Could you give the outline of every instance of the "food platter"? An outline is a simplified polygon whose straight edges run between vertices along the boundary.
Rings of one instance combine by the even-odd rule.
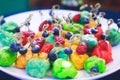
[[[40,11],[44,14],[41,16],[40,17],[39,10],[31,11],[26,12],[13,15],[10,16],[5,18],[6,21],[9,22],[13,21],[14,22],[18,24],[18,25],[22,25],[21,24],[26,18],[27,16],[28,18],[29,14],[33,14],[33,16],[31,22],[30,29],[36,32],[38,32],[38,28],[40,24],[42,21],[50,18],[49,14],[48,14],[50,10],[49,9],[47,10],[42,10]],[[120,54],[119,53],[120,45],[118,45],[112,48],[112,50],[113,56],[112,54],[113,60],[112,62],[107,64],[107,68],[105,72],[101,74],[94,76],[90,76],[89,73],[88,73],[84,70],[82,70],[78,71],[78,75],[74,78],[77,79],[82,80],[86,79],[87,80],[92,79],[90,80],[95,79],[101,78],[103,77],[113,73],[119,70],[120,68],[120,57],[119,59]],[[32,79],[37,80],[37,79],[39,80],[40,78],[36,78],[32,77],[29,76],[24,69],[19,69],[14,67],[14,64],[13,66],[7,67],[0,67],[0,70],[8,74],[18,78],[21,79],[30,80]],[[71,13],[71,16],[77,13],[80,13],[76,11],[66,10],[55,10],[55,15],[59,17],[66,16],[70,13]],[[101,27],[105,30],[106,30],[108,25],[107,26],[107,21],[106,19],[102,19],[101,22],[103,27]],[[49,71],[46,76],[45,78],[41,78],[41,79],[57,79],[53,77],[50,71]],[[112,24],[111,27],[116,27],[116,24]]]

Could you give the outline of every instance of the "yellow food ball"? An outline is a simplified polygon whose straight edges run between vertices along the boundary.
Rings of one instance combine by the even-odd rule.
[[[70,44],[66,38],[65,40],[64,47],[69,47]]]
[[[73,43],[73,45],[79,45],[80,41],[81,40],[75,40]]]
[[[26,54],[22,55],[19,55],[15,63],[15,67],[20,68],[25,68],[26,64],[32,57],[32,55],[31,50],[28,50]]]
[[[72,45],[71,48],[72,50],[76,50],[76,49],[78,45]]]
[[[47,59],[48,58],[48,54],[43,52],[39,53],[39,58],[42,59]]]
[[[38,53],[33,53],[32,56],[32,58],[38,58]]]
[[[86,54],[80,55],[75,52],[70,55],[70,59],[73,64],[77,70],[80,70],[84,68],[84,62],[90,57]]]

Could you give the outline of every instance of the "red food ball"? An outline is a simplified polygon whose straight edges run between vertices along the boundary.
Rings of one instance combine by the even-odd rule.
[[[108,41],[104,40],[99,40],[98,44],[94,49],[92,53],[92,56],[96,56],[102,58],[107,62],[105,63],[108,63],[112,61],[113,61],[112,54],[112,47],[109,43]]]

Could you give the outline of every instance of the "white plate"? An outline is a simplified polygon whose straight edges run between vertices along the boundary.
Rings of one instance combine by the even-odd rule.
[[[85,79],[89,80],[87,79],[97,79],[103,77],[112,73],[115,72],[120,69],[120,55],[119,53],[120,45],[113,47],[113,52],[112,50],[113,56],[113,61],[111,63],[107,64],[107,71],[106,69],[105,73],[91,77],[90,77],[88,73],[85,72],[87,71],[81,70],[77,72],[79,72],[77,76],[76,75],[75,79],[80,79],[78,80],[82,79],[81,80]],[[38,10],[34,10],[36,11],[31,11],[18,14],[10,16],[4,19],[8,22],[11,21],[17,22],[19,26],[29,15],[29,14],[33,14],[33,16],[31,22],[30,29],[36,31],[36,32],[38,31],[38,27],[40,24],[41,20],[41,16],[39,14]],[[28,75],[27,74],[24,69],[18,69],[12,66],[10,67],[0,67],[0,71],[1,70],[6,73],[11,75],[20,79],[29,80],[33,79],[36,80],[39,78],[35,78],[31,77]],[[59,16],[57,17],[60,17],[64,15],[65,16],[66,16],[70,13],[72,13],[73,16],[75,14],[79,12],[67,10],[58,10],[54,12],[56,13],[55,14]],[[49,10],[42,10],[43,16],[42,15],[42,20],[49,19],[50,17],[48,13],[49,13]],[[56,79],[50,74],[52,73],[48,72],[45,78],[41,78],[44,79]],[[106,30],[107,26],[106,21],[108,20],[104,19],[101,21],[103,25],[104,30],[105,28]],[[111,27],[116,27],[116,24],[112,24],[114,25],[111,25]]]

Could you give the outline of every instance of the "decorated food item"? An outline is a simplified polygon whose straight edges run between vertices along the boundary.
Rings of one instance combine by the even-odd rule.
[[[112,46],[116,46],[117,45],[120,43],[120,32],[113,28],[110,28],[107,34],[108,36],[108,40]]]
[[[14,22],[7,22],[3,24],[1,28],[2,29],[5,31],[14,33],[14,29],[19,26]]]
[[[27,62],[26,67],[26,71],[30,76],[38,78],[42,78],[45,77],[45,76],[47,72],[50,67],[50,64],[48,60],[36,58],[32,58],[34,59],[31,59]]]
[[[11,33],[4,31],[1,29],[0,30],[0,43],[2,47],[7,46],[9,46],[12,42],[16,41],[14,37],[13,33]]]
[[[15,62],[15,67],[20,68],[25,68],[27,62],[32,58],[32,54],[31,49],[28,49],[27,53],[25,54],[20,55],[18,56],[16,61]]]
[[[86,53],[82,54],[82,55],[75,52],[70,55],[70,59],[73,64],[77,70],[80,70],[84,68],[84,63],[89,57]]]
[[[89,51],[93,50],[96,45],[97,47],[98,41],[97,43],[97,38],[94,37],[94,35],[88,34],[84,35],[82,38],[82,42],[86,42],[88,46],[88,51]]]
[[[110,43],[106,40],[100,40],[99,39],[98,44],[94,49],[92,53],[92,56],[96,56],[104,59],[106,62],[107,63],[111,62],[113,60],[112,55],[112,47]]]
[[[14,63],[17,58],[17,53],[12,51],[11,51],[9,47],[4,47],[0,49],[0,66],[10,66]]]
[[[89,58],[85,61],[84,65],[84,69],[88,72],[99,73],[101,73],[105,72],[106,68],[105,62],[106,63],[104,59],[96,57],[97,56],[93,56]]]
[[[52,75],[57,78],[64,79],[69,77],[70,78],[74,78],[77,74],[78,72],[77,71],[71,63],[72,62],[67,61],[63,59],[57,59],[53,64],[52,71]]]

